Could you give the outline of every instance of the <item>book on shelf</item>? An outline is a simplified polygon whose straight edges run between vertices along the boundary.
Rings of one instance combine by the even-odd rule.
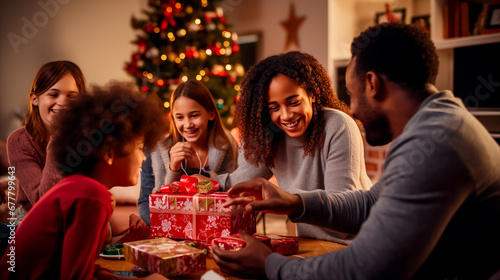
[[[445,3],[443,11],[444,15],[443,36],[445,39],[490,33],[492,28],[488,28],[487,22],[491,21],[496,7],[496,9],[500,9],[500,0],[493,1],[477,0],[449,0]],[[499,32],[500,30],[496,30],[493,28],[494,32]]]

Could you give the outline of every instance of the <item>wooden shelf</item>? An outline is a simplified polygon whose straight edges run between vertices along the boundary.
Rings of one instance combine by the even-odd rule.
[[[500,111],[492,109],[493,110],[479,110],[469,109],[470,113],[475,116],[493,117],[500,117]]]
[[[434,41],[437,50],[450,49],[462,47],[473,46],[487,44],[500,42],[500,33],[493,34],[489,34],[463,37],[439,40]]]

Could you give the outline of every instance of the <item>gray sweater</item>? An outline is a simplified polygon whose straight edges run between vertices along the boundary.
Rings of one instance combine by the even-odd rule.
[[[291,217],[294,222],[306,222],[358,234],[348,248],[319,256],[303,259],[289,258],[276,254],[270,255],[266,261],[266,273],[269,279],[409,279],[484,279],[500,269],[500,148],[484,128],[463,106],[462,102],[448,90],[431,96],[424,101],[419,110],[407,124],[403,132],[393,143],[388,152],[382,177],[368,192],[364,190],[334,194],[318,191],[300,194],[304,204],[304,212],[298,217]]]
[[[363,140],[358,127],[352,118],[339,110],[329,109],[323,109],[326,121],[325,130],[326,135],[324,146],[315,152],[314,156],[304,156],[304,138],[289,138],[284,132],[280,131],[275,133],[283,133],[277,148],[275,159],[275,166],[272,170],[261,163],[258,168],[245,160],[242,148],[238,158],[238,168],[232,173],[219,175],[218,180],[223,188],[227,191],[234,184],[258,177],[268,179],[275,175],[280,188],[292,193],[298,193],[306,191],[323,190],[329,193],[336,193],[359,189],[368,189],[372,184],[366,173],[364,158]],[[298,236],[308,237],[344,243],[348,243],[352,235],[342,233],[305,224],[297,224]]]
[[[142,165],[140,194],[138,200],[138,208],[140,216],[149,226],[150,224],[149,199],[149,195],[155,189],[159,191],[162,185],[169,184],[180,179],[181,173],[170,170],[170,149],[166,149],[161,142],[152,153],[146,155],[147,159]],[[222,150],[216,149],[214,142],[215,140],[212,132],[209,138],[209,165],[211,178],[217,180],[217,173],[225,173],[230,172],[237,167],[236,161],[232,160],[230,145],[224,145]],[[227,130],[226,133],[231,142],[232,147],[236,150],[239,148],[230,133]]]
[[[160,144],[151,154],[153,172],[155,179],[155,190],[160,191],[160,186],[169,184],[175,181],[179,181],[181,176],[181,171],[175,172],[170,169],[170,149],[165,149],[164,145]],[[220,150],[215,147],[215,139],[212,132],[209,136],[208,159],[209,160],[208,165],[211,171],[209,171],[211,179],[216,179],[218,173],[225,173],[233,171],[237,167],[236,162],[232,157],[230,146],[226,144],[223,145],[222,150]],[[233,149],[237,150],[238,148],[237,144],[229,132],[225,131],[231,142]]]

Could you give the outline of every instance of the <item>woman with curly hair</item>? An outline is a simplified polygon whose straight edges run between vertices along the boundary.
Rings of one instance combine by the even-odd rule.
[[[141,166],[145,159],[143,148],[151,149],[156,145],[167,125],[159,98],[137,91],[135,84],[114,82],[105,87],[95,87],[91,93],[78,95],[65,106],[52,120],[53,134],[51,140],[54,144],[51,153],[64,178],[47,192],[29,212],[15,232],[15,269],[9,269],[10,251],[7,250],[0,261],[0,279],[124,279],[95,265],[96,260],[103,245],[108,231],[108,223],[112,212],[111,197],[109,189],[115,186],[131,186],[137,183]],[[154,275],[149,278],[167,279],[158,275]]]
[[[290,52],[268,57],[251,68],[241,83],[241,96],[237,104],[236,121],[240,132],[242,145],[238,162],[238,167],[233,173],[218,175],[218,179],[222,187],[227,191],[234,184],[258,177],[268,179],[275,175],[280,188],[292,193],[321,189],[331,193],[335,193],[371,187],[371,182],[366,174],[362,136],[356,122],[348,113],[348,107],[339,100],[332,87],[330,79],[324,67],[312,56],[301,52]],[[304,224],[297,224],[298,236],[309,237],[346,243],[352,236]]]

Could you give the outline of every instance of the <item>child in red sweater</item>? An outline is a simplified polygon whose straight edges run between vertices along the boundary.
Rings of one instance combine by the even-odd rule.
[[[161,104],[157,98],[138,92],[134,84],[113,82],[106,87],[95,87],[91,93],[78,95],[67,103],[65,109],[52,119],[53,135],[52,134],[54,164],[62,173],[65,178],[48,191],[30,211],[18,228],[15,234],[15,243],[11,243],[0,261],[0,279],[120,279],[122,278],[94,265],[106,238],[108,222],[112,213],[112,206],[110,194],[108,190],[114,186],[128,186],[137,184],[141,164],[145,159],[143,152],[144,147],[151,148],[158,142],[162,132],[166,130],[166,120],[162,114]],[[151,275],[150,278],[166,279],[159,275]]]

